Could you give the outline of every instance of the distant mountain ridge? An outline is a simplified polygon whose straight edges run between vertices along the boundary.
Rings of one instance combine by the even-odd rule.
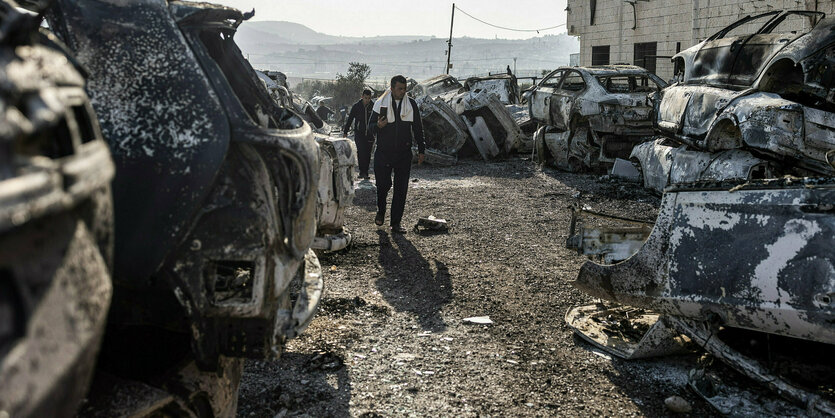
[[[345,73],[349,62],[361,62],[370,65],[373,79],[383,79],[395,74],[403,74],[419,80],[443,73],[446,65],[447,39],[430,36],[394,36],[356,37],[336,36],[318,32],[302,24],[282,21],[243,22],[235,36],[236,42],[255,68],[282,71],[290,77],[332,79],[338,73]],[[518,75],[540,76],[543,70],[549,70],[569,63],[569,55],[579,52],[579,41],[574,37],[561,34],[539,36],[523,40],[489,39],[462,37],[453,39],[451,74],[461,77],[498,72],[504,73],[507,67],[518,68]]]
[[[252,34],[268,36],[262,40],[277,44],[282,43],[289,43],[301,45],[330,45],[347,44],[361,42],[407,42],[434,38],[430,36],[391,36],[357,37],[335,36],[318,32],[302,24],[285,21],[255,21],[243,23],[239,29],[239,33],[248,37]]]

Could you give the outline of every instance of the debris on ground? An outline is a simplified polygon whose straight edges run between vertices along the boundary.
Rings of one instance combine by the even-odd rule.
[[[476,317],[472,317],[464,318],[463,321],[464,323],[477,324],[488,325],[493,324],[493,321],[487,316],[480,316]]]
[[[418,221],[414,227],[415,232],[421,233],[422,232],[445,232],[449,230],[449,225],[445,219],[437,218],[431,215],[427,217],[422,217],[418,219]]]
[[[681,414],[687,414],[692,412],[692,408],[688,401],[683,398],[679,396],[670,396],[663,401],[665,405],[671,412]]]

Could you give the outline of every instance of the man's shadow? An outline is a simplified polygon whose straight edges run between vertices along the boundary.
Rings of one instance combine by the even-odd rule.
[[[452,287],[447,265],[434,259],[434,271],[430,264],[406,237],[400,234],[391,236],[383,230],[377,230],[380,247],[379,261],[385,272],[385,276],[377,280],[376,285],[386,301],[398,311],[410,312],[415,315],[422,329],[437,332],[444,331],[447,327],[440,314],[443,306],[452,300]]]

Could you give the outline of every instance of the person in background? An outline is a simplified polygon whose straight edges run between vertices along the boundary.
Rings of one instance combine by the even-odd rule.
[[[346,136],[352,127],[354,131],[354,139],[357,150],[359,170],[359,177],[366,180],[370,179],[369,174],[369,170],[371,151],[374,141],[374,137],[368,125],[372,113],[373,103],[371,100],[372,92],[368,88],[362,91],[361,99],[352,106],[344,125],[343,132]]]
[[[401,223],[404,212],[412,160],[412,142],[418,147],[418,164],[422,164],[424,158],[425,144],[419,108],[414,100],[406,95],[406,78],[400,74],[391,78],[390,87],[375,103],[369,123],[377,134],[377,147],[374,158],[374,168],[377,191],[377,212],[374,223],[379,226],[384,224],[386,209],[386,200],[389,190],[394,187],[392,199],[390,224],[392,232],[401,234],[406,232]],[[392,184],[392,174],[394,179]]]

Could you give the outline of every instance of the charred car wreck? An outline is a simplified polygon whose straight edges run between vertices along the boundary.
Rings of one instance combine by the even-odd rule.
[[[541,126],[534,139],[537,149],[546,154],[538,156],[542,161],[553,160],[558,168],[575,171],[587,168],[610,167],[616,158],[628,158],[633,146],[645,141],[653,135],[652,109],[647,102],[648,95],[656,94],[667,85],[664,81],[640,67],[623,65],[591,67],[562,67],[548,74],[533,90],[528,98],[530,117]],[[546,134],[552,140],[546,141]]]
[[[318,190],[317,217],[318,221],[316,235],[311,246],[314,250],[337,251],[346,248],[351,242],[352,236],[344,227],[345,220],[344,212],[353,202],[356,177],[357,157],[356,147],[353,141],[347,138],[336,138],[318,134],[315,136],[319,149],[320,176],[318,183]]]
[[[414,96],[420,108],[423,121],[428,130],[426,160],[431,163],[445,165],[454,164],[458,157],[481,156],[485,161],[517,150],[528,150],[532,147],[520,128],[516,118],[502,100],[504,99],[512,101],[518,96],[518,87],[514,90],[508,80],[515,86],[517,81],[509,76],[471,79],[463,86],[450,76],[445,75],[432,78],[417,84],[409,93]]]
[[[742,373],[770,387],[802,407],[820,414],[835,414],[835,400],[831,396],[832,363],[815,357],[816,368],[828,370],[823,381],[812,384],[789,372],[797,367],[770,372],[767,362],[746,355],[732,344],[735,336],[744,331],[771,335],[773,341],[817,351],[830,351],[835,343],[835,303],[835,259],[831,250],[835,215],[831,202],[835,201],[835,185],[830,178],[785,179],[736,183],[697,183],[667,187],[653,231],[636,253],[620,263],[605,265],[589,261],[582,266],[574,285],[594,297],[660,314],[663,327],[682,333],[714,355]],[[566,319],[577,329],[588,320],[573,310]],[[659,340],[641,341],[633,351],[654,351],[640,344],[659,344]],[[599,341],[604,348],[607,342],[585,333],[585,338]]]
[[[769,387],[811,415],[835,415],[835,364],[827,354],[835,345],[835,258],[832,251],[835,226],[835,184],[833,180],[835,141],[832,107],[831,50],[835,46],[834,21],[816,12],[774,12],[742,19],[675,57],[678,82],[661,91],[656,101],[655,126],[665,137],[636,146],[630,155],[642,173],[644,186],[664,192],[658,217],[648,236],[605,227],[572,230],[571,246],[589,255],[612,254],[605,265],[589,261],[582,266],[574,285],[607,304],[571,309],[565,320],[587,340],[624,358],[636,353],[664,354],[683,336],[743,374]],[[604,311],[656,316],[635,338],[609,338],[599,314]],[[690,386],[723,413],[733,413],[741,401],[724,395],[702,370],[691,374]],[[781,32],[782,25],[790,19],[802,19],[811,29],[805,32]]]
[[[711,152],[730,149],[747,148],[791,167],[825,175],[835,174],[835,127],[833,77],[835,38],[835,18],[824,18],[823,13],[799,11],[774,11],[744,18],[718,32],[703,42],[676,55],[673,60],[679,82],[664,90],[658,100],[655,123],[660,133],[692,147]],[[806,32],[784,31],[784,26],[796,19],[813,21],[812,28]]]
[[[12,4],[0,2],[0,23],[4,28],[0,41],[0,158],[0,412],[6,416],[73,416],[83,399],[91,381],[112,294],[113,207],[110,188],[114,167],[84,87],[84,79],[52,38],[38,33],[39,19],[17,11]]]
[[[140,414],[232,416],[235,411],[243,358],[269,358],[279,355],[286,340],[301,333],[315,314],[323,287],[321,269],[310,247],[316,234],[317,183],[319,176],[319,151],[310,127],[294,111],[278,106],[232,40],[237,26],[250,16],[236,10],[211,4],[141,0],[114,3],[96,0],[55,1],[46,12],[50,26],[88,73],[87,90],[116,167],[113,196],[116,232],[112,270],[113,298],[93,386],[81,415],[103,416]]]

